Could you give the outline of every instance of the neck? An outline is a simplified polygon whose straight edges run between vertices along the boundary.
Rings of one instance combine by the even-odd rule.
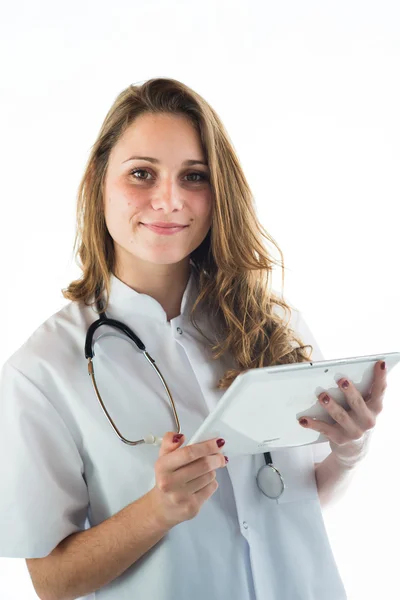
[[[154,265],[149,263],[135,264],[134,268],[121,267],[117,268],[115,274],[117,278],[139,293],[145,294],[150,296],[157,300],[166,312],[168,322],[172,319],[180,315],[180,309],[184,292],[190,276],[190,264],[188,260],[185,262],[170,264]]]

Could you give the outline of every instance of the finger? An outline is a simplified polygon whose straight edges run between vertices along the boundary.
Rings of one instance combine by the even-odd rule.
[[[340,425],[336,424],[331,425],[323,421],[308,417],[302,417],[299,421],[300,425],[307,428],[315,430],[325,435],[328,439],[332,441],[338,445],[341,445],[349,441],[348,437],[345,432]]]
[[[381,412],[383,408],[383,400],[387,386],[387,368],[381,369],[381,364],[385,365],[384,361],[378,361],[375,366],[374,375],[374,379],[368,395],[367,396],[366,404],[371,411],[377,416]]]
[[[206,492],[205,500],[209,495],[213,488],[218,489],[218,482],[216,478],[216,474],[214,470],[214,472],[209,472],[203,475],[185,483],[185,492],[191,494],[195,494],[198,499],[200,497],[196,494],[203,494]]]
[[[172,452],[181,446],[184,442],[185,436],[182,434],[178,434],[175,432],[166,432],[163,437],[159,452],[159,457],[163,456]]]
[[[320,404],[325,408],[330,415],[341,427],[347,435],[349,440],[353,440],[361,438],[367,428],[373,428],[374,423],[369,427],[365,427],[355,418],[355,414],[352,410],[348,412],[326,393],[324,392],[319,397]],[[370,424],[372,419],[374,419],[373,414],[369,415],[370,411],[364,406],[364,409],[367,415],[362,414],[359,419]],[[364,400],[360,394],[358,394],[363,404],[364,404]]]
[[[356,439],[357,432],[355,428],[360,428],[364,432],[374,427],[376,422],[376,416],[366,403],[363,397],[351,380],[342,377],[337,383],[341,389],[345,396],[347,404],[351,408],[348,412],[344,409],[332,398],[325,392],[319,395],[320,404],[325,407],[331,416],[347,431],[351,434],[352,439]],[[328,399],[327,403],[323,400]]]
[[[187,464],[188,464],[202,457],[221,452],[220,448],[217,443],[219,438],[214,438],[214,439],[189,445],[184,447],[178,448],[177,452],[172,452],[168,457],[168,469],[172,471],[176,470]]]
[[[174,471],[173,470],[174,478],[174,484],[179,486],[181,485],[185,485],[198,478],[213,472],[216,473],[216,470],[220,468],[226,467],[225,457],[220,452],[197,459],[195,462],[191,462]]]

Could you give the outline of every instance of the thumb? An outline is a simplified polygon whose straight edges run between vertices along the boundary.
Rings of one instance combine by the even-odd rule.
[[[166,432],[162,439],[162,441],[159,452],[159,457],[163,456],[170,453],[178,448],[183,444],[185,437],[183,434],[178,434],[174,432]],[[180,440],[174,441],[174,437],[176,440],[180,436]]]

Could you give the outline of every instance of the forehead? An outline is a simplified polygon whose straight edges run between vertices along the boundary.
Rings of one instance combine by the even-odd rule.
[[[147,113],[136,118],[134,122],[130,124],[113,148],[109,158],[120,162],[127,159],[132,155],[149,156],[165,161],[175,159],[180,161],[189,158],[204,158],[199,134],[188,118],[183,115],[151,114]]]

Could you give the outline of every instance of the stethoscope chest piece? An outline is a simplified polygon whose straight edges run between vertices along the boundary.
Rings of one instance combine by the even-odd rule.
[[[278,499],[282,494],[285,488],[284,482],[282,477],[278,470],[271,464],[266,464],[260,468],[257,475],[257,485],[264,495],[271,499]]]

